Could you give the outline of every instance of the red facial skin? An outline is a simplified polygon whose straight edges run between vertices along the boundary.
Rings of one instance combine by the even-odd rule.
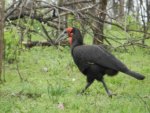
[[[66,30],[68,34],[69,38],[69,42],[71,46],[72,44],[72,39],[73,33],[71,33],[73,29],[74,28],[68,27]]]
[[[69,44],[72,45],[72,37],[69,37]]]

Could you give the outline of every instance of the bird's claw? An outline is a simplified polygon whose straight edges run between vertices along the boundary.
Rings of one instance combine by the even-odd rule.
[[[77,95],[80,96],[84,94],[84,90],[80,91],[77,91]]]
[[[118,94],[114,93],[109,93],[108,95],[111,99],[113,97],[111,96],[116,96]]]

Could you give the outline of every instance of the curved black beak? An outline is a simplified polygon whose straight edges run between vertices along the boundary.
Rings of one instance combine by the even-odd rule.
[[[58,43],[63,40],[67,38],[67,31],[65,29],[58,37],[55,41],[55,43]]]

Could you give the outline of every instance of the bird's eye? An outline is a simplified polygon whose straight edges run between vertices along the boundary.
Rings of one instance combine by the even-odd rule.
[[[64,31],[64,33],[67,33],[67,31]]]
[[[65,30],[62,32],[65,34],[68,32]]]

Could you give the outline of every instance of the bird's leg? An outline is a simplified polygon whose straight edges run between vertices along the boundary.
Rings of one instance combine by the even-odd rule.
[[[85,87],[81,92],[82,95],[88,87],[93,83],[94,79],[93,77],[89,75],[88,77],[87,75],[87,83]]]
[[[87,82],[86,86],[85,87],[81,92],[82,95],[85,91],[93,82]]]
[[[101,81],[105,89],[105,90],[110,98],[111,96],[112,98],[112,95],[108,89],[106,84],[104,80],[102,79]]]

